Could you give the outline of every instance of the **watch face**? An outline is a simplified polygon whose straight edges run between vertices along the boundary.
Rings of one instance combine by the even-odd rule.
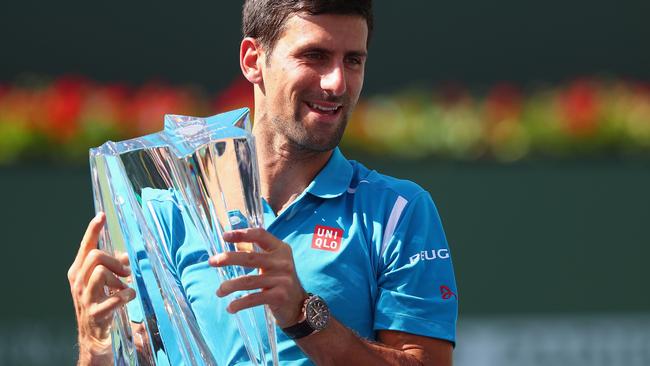
[[[314,330],[318,331],[323,329],[327,324],[330,316],[329,309],[325,302],[319,297],[313,297],[308,303],[306,307],[306,314],[307,320],[310,325]]]

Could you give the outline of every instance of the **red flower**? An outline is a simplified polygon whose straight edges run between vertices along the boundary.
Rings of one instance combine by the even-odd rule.
[[[581,136],[590,135],[596,131],[599,114],[597,91],[596,87],[589,80],[577,80],[571,84],[569,88],[561,98],[561,103],[565,126],[569,133],[575,136]]]
[[[138,89],[129,107],[129,117],[128,121],[132,123],[129,127],[133,134],[138,135],[156,132],[161,130],[164,124],[164,114],[191,114],[192,111],[188,111],[183,99],[182,92],[177,89],[158,83],[150,83]]]
[[[241,75],[234,80],[233,80],[227,88],[217,95],[213,103],[214,113],[220,113],[239,108],[248,107],[252,112],[254,105],[254,96],[252,84]]]
[[[56,141],[62,142],[70,140],[75,134],[81,109],[84,90],[87,86],[87,82],[81,78],[72,76],[59,78],[45,93],[44,107],[46,122],[44,127]]]
[[[11,89],[9,85],[7,85],[0,83],[0,101],[2,101],[3,97],[9,93]]]

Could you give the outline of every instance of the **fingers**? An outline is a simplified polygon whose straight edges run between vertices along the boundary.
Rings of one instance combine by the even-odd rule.
[[[128,256],[129,255],[125,252],[121,252],[123,253],[116,254],[116,257],[121,264],[126,267],[130,269],[130,264]],[[132,282],[132,276],[130,275],[126,277],[125,278],[125,282],[129,284]]]
[[[128,256],[122,254],[114,257],[101,250],[97,249],[97,242],[106,221],[105,215],[100,212],[89,224],[81,241],[76,257],[69,269],[68,274],[79,330],[80,348],[98,349],[103,355],[106,351],[106,343],[110,348],[110,325],[112,321],[113,311],[120,306],[135,298],[135,291],[122,282],[119,277],[129,276],[131,272],[128,263]],[[107,295],[106,288],[110,291]]]
[[[120,306],[125,304],[135,298],[136,293],[134,289],[128,287],[116,292],[110,296],[109,296],[103,301],[94,305],[92,311],[92,316],[97,319],[106,319],[111,316],[112,316],[112,312]]]
[[[98,212],[95,217],[91,220],[83,237],[81,243],[76,259],[83,258],[88,251],[96,247],[97,240],[105,222],[105,214],[102,212]]]
[[[232,265],[237,265],[252,268],[261,268],[265,270],[271,270],[280,266],[285,265],[285,261],[271,258],[268,253],[250,252],[224,252],[209,258],[209,265],[216,267],[220,267]]]
[[[91,275],[95,267],[102,265],[112,272],[119,276],[124,277],[128,276],[131,272],[129,267],[122,264],[118,259],[99,249],[92,249],[86,257],[81,267],[79,274],[79,278],[84,284],[88,282]]]
[[[224,281],[216,292],[217,296],[222,297],[226,296],[236,291],[260,289],[266,289],[273,286],[277,286],[284,281],[283,278],[276,278],[272,276],[250,275],[245,275],[232,280]]]
[[[79,269],[82,264],[89,251],[97,247],[98,238],[105,221],[105,215],[103,212],[99,212],[90,222],[82,239],[80,245],[78,252],[68,272],[68,276],[71,281]]]
[[[296,273],[291,247],[260,227],[240,230],[236,230],[224,233],[223,239],[232,243],[251,242],[256,243],[263,252],[226,252],[209,258],[209,264],[218,267],[234,265],[259,268],[259,275],[244,276],[224,282],[217,291],[217,296],[225,296],[236,291],[261,289],[261,291],[247,294],[230,302],[227,310],[232,313],[248,308],[264,304],[268,305],[278,325],[286,325],[295,324],[300,315],[300,306],[306,297],[306,293],[302,287]]]
[[[250,228],[244,229],[226,232],[222,235],[224,240],[232,243],[241,242],[255,242],[263,251],[271,251],[281,247],[284,243],[264,229],[260,228]]]
[[[99,264],[93,271],[89,279],[87,287],[82,296],[83,301],[87,304],[100,301],[108,295],[105,292],[105,287],[108,287],[110,293],[115,291],[113,290],[122,290],[128,287],[107,268]]]
[[[285,292],[281,291],[278,289],[272,289],[259,292],[251,293],[232,301],[228,306],[226,310],[230,313],[235,313],[241,310],[252,307],[264,304],[268,304],[272,308],[285,304],[289,299]]]
[[[115,255],[119,262],[124,266],[129,266],[129,260],[128,255],[125,251],[121,253]]]

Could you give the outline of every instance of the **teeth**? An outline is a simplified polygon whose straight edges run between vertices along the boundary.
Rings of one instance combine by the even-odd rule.
[[[332,112],[336,111],[339,107],[338,106],[332,107],[326,107],[322,106],[309,102],[308,103],[308,104],[311,108],[326,112]]]

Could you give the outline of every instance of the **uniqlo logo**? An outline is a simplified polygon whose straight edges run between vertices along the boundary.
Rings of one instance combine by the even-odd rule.
[[[334,252],[338,252],[341,246],[341,241],[343,234],[343,230],[335,228],[325,226],[317,225],[314,232],[312,242],[312,248]]]

